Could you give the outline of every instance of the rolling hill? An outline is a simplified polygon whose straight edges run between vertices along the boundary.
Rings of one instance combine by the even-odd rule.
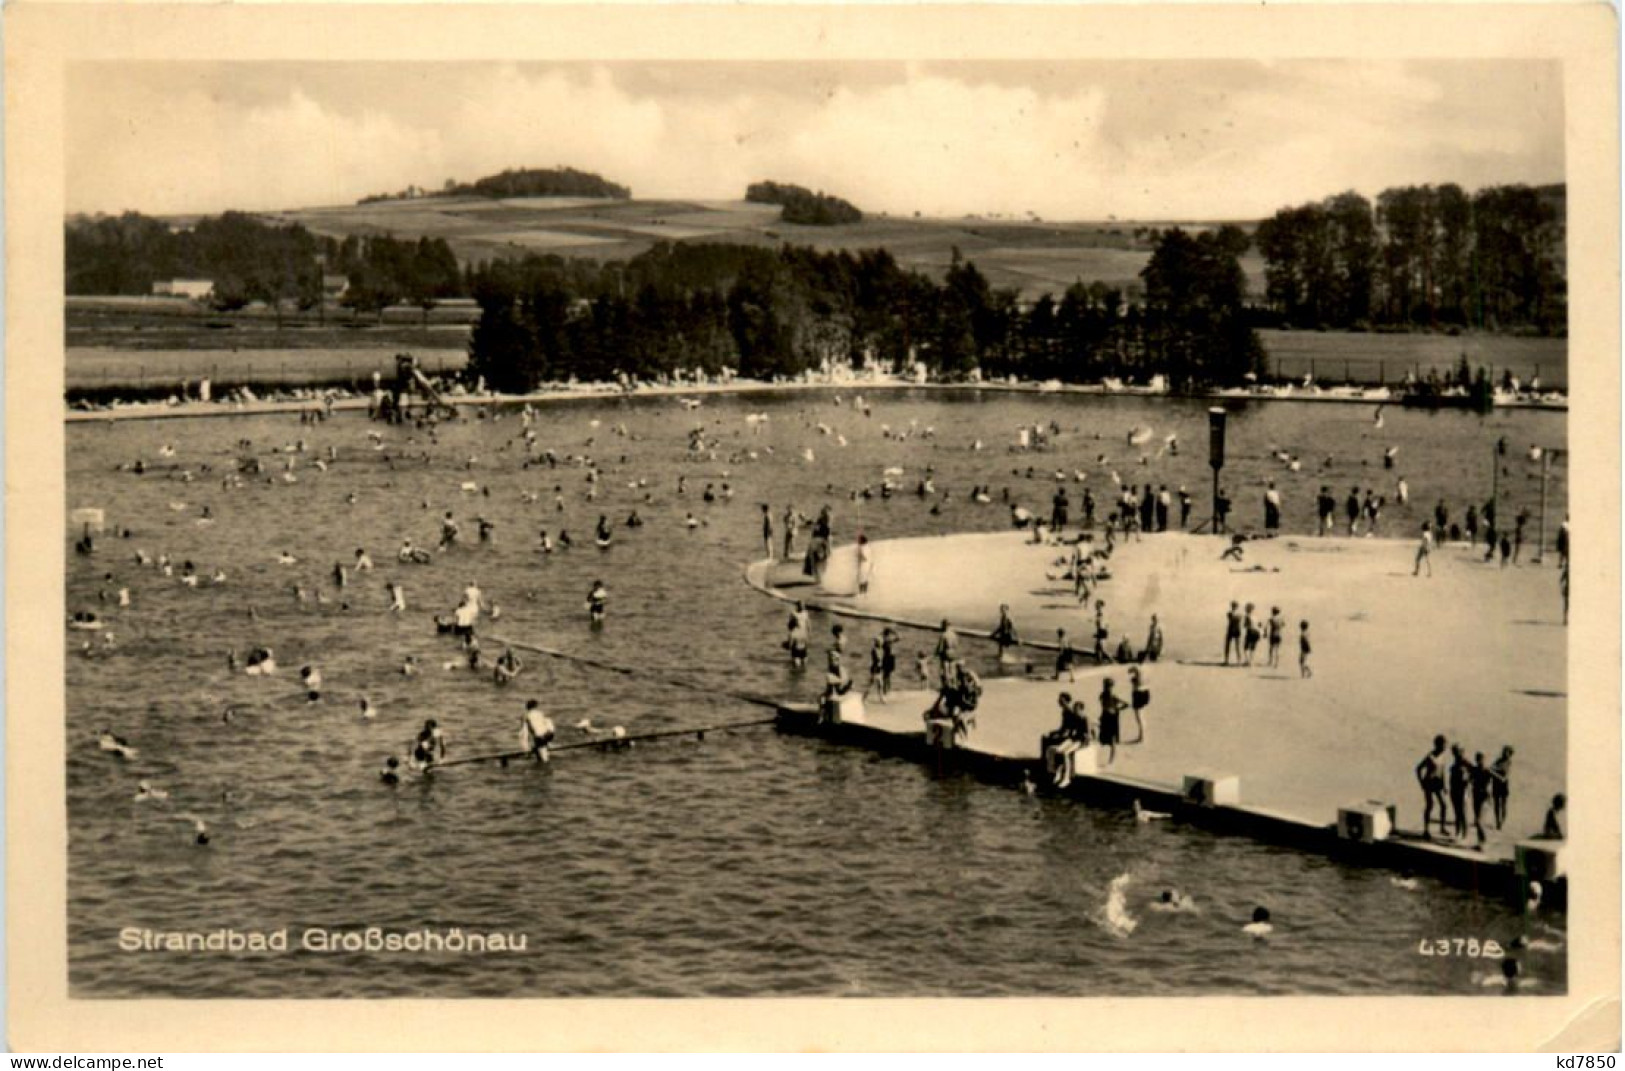
[[[974,218],[952,219],[908,218],[872,214],[855,223],[831,226],[803,226],[781,222],[778,205],[735,201],[538,198],[430,197],[257,214],[269,222],[298,223],[320,235],[386,234],[401,238],[442,237],[465,262],[536,252],[604,260],[629,259],[661,242],[723,242],[756,245],[794,244],[824,250],[886,247],[901,264],[941,278],[958,247],[997,287],[1016,289],[1029,300],[1047,292],[1057,296],[1076,280],[1126,287],[1138,286],[1138,274],[1150,255],[1150,243],[1134,231],[1173,223],[1079,222]],[[1262,261],[1251,253],[1242,261],[1254,293],[1263,289]],[[1179,225],[1195,230],[1216,224],[1187,222]]]

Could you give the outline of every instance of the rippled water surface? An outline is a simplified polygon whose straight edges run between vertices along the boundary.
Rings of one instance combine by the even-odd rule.
[[[1115,469],[1125,478],[1207,487],[1204,405],[1160,400],[921,394],[880,393],[868,419],[828,395],[712,397],[692,413],[669,400],[583,401],[540,410],[537,446],[599,463],[598,501],[588,502],[585,466],[525,467],[518,413],[426,430],[382,428],[351,414],[308,428],[288,416],[71,425],[68,434],[69,506],[98,505],[132,537],[102,539],[93,559],[69,555],[68,605],[107,613],[118,642],[113,654],[69,658],[70,977],[77,996],[619,996],[1490,992],[1476,975],[1494,963],[1418,955],[1421,936],[1475,936],[1507,943],[1528,925],[1513,908],[1423,880],[1417,890],[1319,858],[1015,792],[896,760],[754,728],[609,753],[561,752],[550,768],[470,766],[390,789],[376,775],[428,716],[446,726],[453,754],[513,748],[524,698],[541,697],[570,740],[579,718],[638,731],[759,718],[762,709],[663,684],[662,676],[771,697],[806,696],[814,687],[783,665],[781,607],[743,585],[742,564],[759,555],[759,502],[834,505],[839,539],[1001,528],[1001,490],[1036,508],[1047,502],[1054,468],[1087,470],[1098,496]],[[1493,442],[1562,444],[1563,414],[1429,415],[1390,409],[1378,430],[1370,406],[1274,404],[1234,411],[1226,482],[1238,488],[1282,476],[1289,528],[1308,530],[1323,461],[1340,496],[1352,482],[1393,493],[1381,451],[1398,444],[1413,506],[1385,512],[1385,523],[1410,526],[1443,495],[1457,512],[1488,495]],[[524,933],[526,952],[474,955],[344,952],[249,956],[120,951],[119,929],[304,931],[305,927]],[[526,675],[510,689],[442,664],[457,654],[428,617],[449,610],[474,578],[503,611],[486,630],[637,669],[631,676],[531,655]],[[928,464],[949,497],[936,515],[915,494],[857,503],[846,494],[895,464],[910,488]],[[395,564],[401,538],[432,545],[444,509],[460,517],[467,542],[424,567]],[[228,573],[227,583],[192,590],[134,563],[136,548]],[[1006,450],[1019,423],[1054,419],[1064,428],[1056,454],[1017,458]],[[1123,437],[1136,424],[1179,435],[1184,453],[1140,464]],[[267,681],[228,672],[226,650],[273,645],[283,670]],[[244,438],[275,478],[222,489]],[[1547,991],[1564,985],[1561,952],[1530,953],[1524,967]],[[582,602],[595,577],[612,590],[608,626],[591,632]],[[329,574],[362,545],[379,564],[340,591]],[[1506,515],[1540,494],[1521,461],[1506,479]],[[1199,912],[1163,916],[1147,904],[1168,885],[1194,895]],[[1272,907],[1278,932],[1264,944],[1238,931],[1258,903]],[[327,695],[306,705],[295,672],[306,661],[321,666]],[[686,454],[686,432],[702,422],[720,443],[714,458]],[[569,530],[576,547],[547,557],[535,552],[540,528]],[[96,749],[104,726],[140,749],[127,763]],[[589,536],[600,511],[618,524],[615,546],[599,552]],[[387,579],[404,582],[410,613],[385,614]],[[1119,876],[1131,926],[1113,925],[1108,891]],[[1303,455],[1304,472],[1288,475],[1268,454],[1276,446]],[[165,804],[133,800],[141,777],[173,793]],[[281,448],[303,438],[307,447],[285,483]],[[207,821],[213,842],[199,849],[182,812]],[[706,505],[702,488],[727,481],[736,497]],[[121,585],[132,591],[128,610],[96,601]],[[474,542],[476,515],[495,523],[493,543]],[[971,484],[991,484],[993,505],[969,502]],[[1552,488],[1554,525],[1565,495],[1559,468]],[[882,425],[917,432],[904,444],[882,437]],[[426,666],[417,678],[398,672],[408,653]],[[618,525],[636,507],[648,523],[634,532]],[[363,693],[380,711],[370,722],[356,714]],[[338,458],[324,473],[311,463],[332,445]],[[143,457],[147,475],[117,471]],[[851,624],[860,651],[872,629]],[[770,416],[753,435],[745,414]]]

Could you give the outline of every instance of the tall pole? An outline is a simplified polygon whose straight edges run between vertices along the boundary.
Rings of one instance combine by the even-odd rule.
[[[1220,534],[1222,521],[1219,505],[1220,501],[1220,472],[1224,463],[1224,446],[1226,414],[1222,407],[1211,407],[1208,412],[1210,428],[1210,465],[1213,471],[1213,534]]]
[[[1539,525],[1539,541],[1534,562],[1539,565],[1543,560],[1546,543],[1546,528],[1548,493],[1548,482],[1551,464],[1551,449],[1542,449],[1541,491]]]
[[[1501,529],[1502,519],[1499,505],[1498,486],[1501,452],[1504,439],[1497,442],[1492,455],[1492,510],[1494,519],[1490,527],[1492,537],[1498,539]]]

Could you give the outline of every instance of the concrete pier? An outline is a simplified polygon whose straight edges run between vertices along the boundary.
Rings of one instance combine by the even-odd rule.
[[[1143,805],[1213,829],[1245,832],[1360,861],[1428,873],[1497,894],[1517,889],[1519,859],[1548,873],[1561,873],[1560,853],[1517,848],[1537,832],[1552,793],[1563,791],[1566,747],[1566,643],[1555,567],[1483,565],[1482,552],[1451,545],[1433,552],[1433,578],[1412,576],[1415,548],[1409,540],[1288,537],[1246,543],[1241,562],[1220,560],[1226,540],[1170,533],[1116,546],[1107,579],[1082,607],[1061,575],[1069,548],[1033,544],[1024,532],[878,542],[869,594],[856,596],[851,547],[838,549],[821,583],[809,583],[795,567],[757,563],[746,574],[758,590],[838,614],[907,625],[894,695],[839,726],[822,726],[792,707],[781,713],[781,727],[961,768],[1013,785],[1027,769],[1044,781],[1039,739],[1059,724],[1057,696],[1068,691],[1095,721],[1103,677],[1127,700],[1127,668],[1089,661],[1094,599],[1104,599],[1112,649],[1124,632],[1138,651],[1154,612],[1166,638],[1161,662],[1141,666],[1153,698],[1145,713],[1145,740],[1096,757],[1097,769],[1077,776],[1067,793],[1099,802]],[[1493,762],[1507,743],[1515,748],[1507,821],[1498,831],[1484,807],[1485,839],[1421,840],[1421,793],[1413,771],[1436,732]],[[912,654],[935,643],[929,631],[945,617],[986,684],[973,729],[950,748],[928,746],[922,716],[935,694],[915,676]],[[1232,599],[1265,618],[1278,605],[1289,624],[1277,667],[1268,667],[1263,644],[1250,667],[1222,665],[1225,613]],[[985,641],[1001,603],[1008,604],[1024,644],[999,666]],[[1072,676],[1054,680],[1054,630],[1063,627],[1086,659]],[[1299,621],[1311,621],[1313,677],[1298,672]],[[1138,728],[1125,710],[1122,733],[1132,740]],[[864,667],[851,665],[861,688]]]

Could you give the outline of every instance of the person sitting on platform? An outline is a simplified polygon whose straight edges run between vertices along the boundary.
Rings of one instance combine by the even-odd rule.
[[[926,721],[945,720],[952,722],[952,731],[955,738],[964,738],[975,725],[974,712],[979,702],[982,686],[978,677],[956,656],[944,664],[942,682],[937,699],[926,713]]]
[[[1539,839],[1552,840],[1565,840],[1564,813],[1566,809],[1566,796],[1560,792],[1554,796],[1545,817],[1541,834]]]
[[[1069,693],[1062,692],[1058,699],[1061,715],[1061,725],[1041,738],[1041,750],[1047,770],[1056,788],[1066,788],[1071,781],[1071,767],[1067,755],[1091,743],[1092,731],[1081,701],[1074,701]]]

